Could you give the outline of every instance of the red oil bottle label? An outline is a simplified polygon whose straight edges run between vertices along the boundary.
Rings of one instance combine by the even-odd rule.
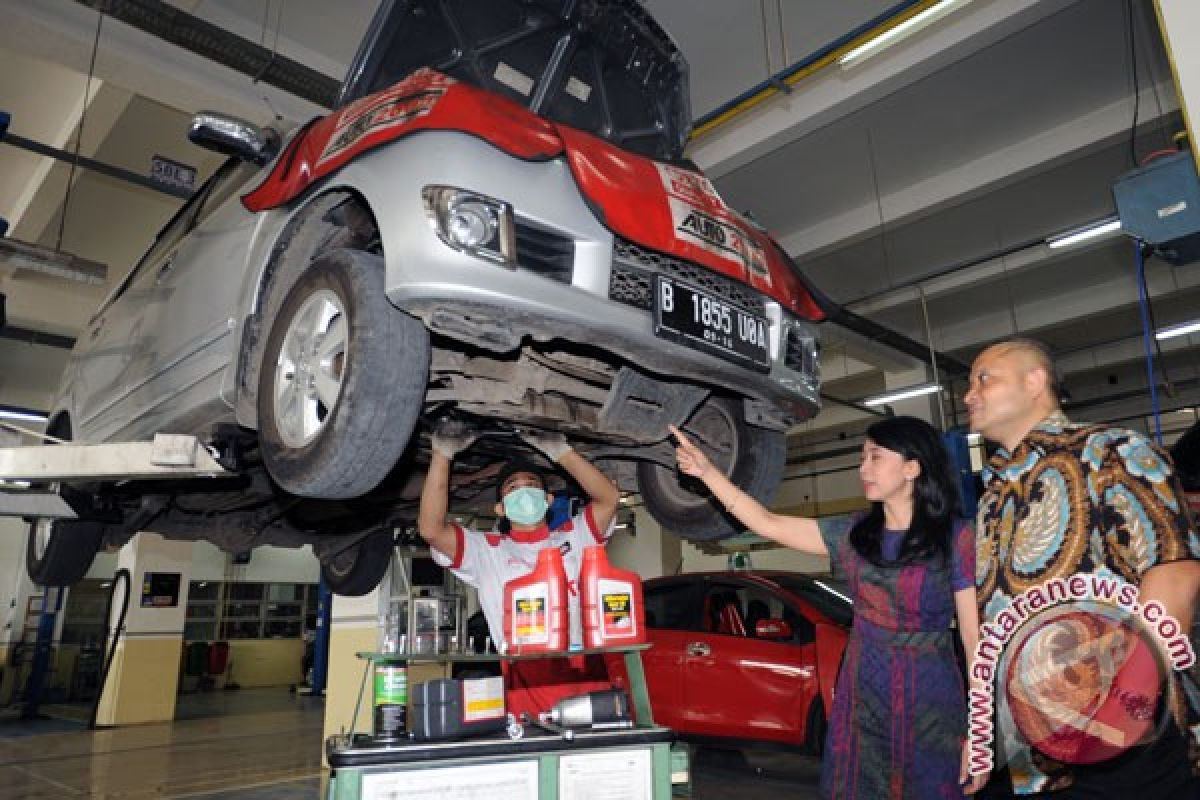
[[[549,638],[546,596],[542,595],[528,596],[517,595],[514,599],[515,612],[514,625],[515,643],[523,644],[547,642]]]
[[[631,636],[634,632],[634,621],[632,617],[633,598],[630,583],[623,581],[602,579],[597,582],[600,605],[602,632],[605,637],[616,636]]]

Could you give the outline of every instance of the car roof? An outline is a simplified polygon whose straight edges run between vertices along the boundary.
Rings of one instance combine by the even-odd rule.
[[[708,579],[738,581],[786,594],[809,610],[837,625],[848,625],[848,619],[842,618],[842,613],[853,614],[853,607],[846,596],[836,589],[847,589],[843,583],[826,575],[783,570],[725,570],[684,573],[645,580],[646,588],[653,588],[657,585],[665,586],[675,583],[698,583]],[[813,584],[814,589],[823,588],[846,600],[843,613],[841,603],[835,601],[836,608],[829,608],[780,581],[785,578],[789,582],[801,581]]]

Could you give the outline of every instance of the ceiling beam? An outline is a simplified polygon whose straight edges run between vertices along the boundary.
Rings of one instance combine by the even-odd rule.
[[[849,115],[981,49],[1072,5],[1077,0],[995,0],[974,4],[915,37],[902,42],[851,71],[832,68],[822,70],[800,84],[802,90],[779,96],[732,120],[689,145],[689,155],[713,181],[782,146]]]
[[[262,82],[326,108],[333,108],[340,85],[338,81],[261,45],[230,32],[159,0],[76,0],[81,4],[154,36]]]

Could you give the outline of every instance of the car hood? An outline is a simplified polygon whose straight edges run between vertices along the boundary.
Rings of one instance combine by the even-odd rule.
[[[701,172],[639,156],[592,135],[545,119],[507,99],[425,67],[387,89],[362,98],[325,117],[314,120],[297,132],[277,159],[266,180],[241,199],[248,210],[256,212],[288,204],[322,179],[366,152],[404,136],[426,130],[453,130],[477,136],[514,157],[532,160],[566,158],[578,187],[601,222],[617,235],[650,249],[695,263],[748,284],[779,302],[788,311],[815,322],[824,319],[830,303],[808,284],[772,237],[726,206],[710,182]]]

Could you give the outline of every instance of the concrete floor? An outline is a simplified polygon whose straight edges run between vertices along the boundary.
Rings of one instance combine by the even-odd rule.
[[[320,765],[323,708],[320,699],[294,696],[284,688],[199,693],[180,696],[176,722],[88,732],[78,720],[87,718],[83,707],[46,707],[48,719],[21,721],[0,716],[0,800],[84,797],[107,798],[194,798],[206,800],[289,800],[322,797],[324,777]],[[694,753],[692,798],[696,800],[815,798],[819,764],[814,759],[785,753],[728,751],[700,748]]]

